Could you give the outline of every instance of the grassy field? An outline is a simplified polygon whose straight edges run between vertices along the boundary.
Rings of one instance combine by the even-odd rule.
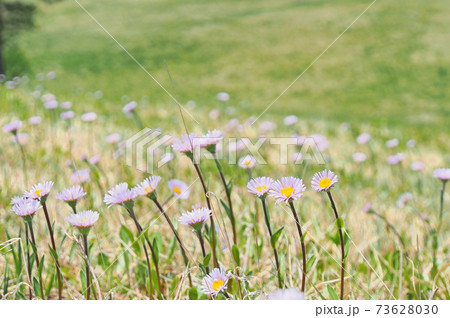
[[[231,104],[239,108],[240,113],[257,116],[339,36],[369,5],[371,1],[350,0],[332,1],[313,0],[249,1],[228,0],[217,2],[193,0],[189,1],[119,1],[81,0],[81,4],[153,75],[172,92],[165,65],[169,66],[181,104],[193,99],[205,111],[219,106],[214,96],[220,91],[230,92]],[[419,126],[426,136],[435,136],[436,131],[449,132],[448,117],[448,69],[450,65],[448,23],[450,11],[444,0],[420,1],[384,1],[378,0],[265,114],[265,118],[295,113],[305,119],[323,119],[336,122],[355,122],[381,126],[400,126],[412,134]],[[150,101],[150,109],[173,103],[162,91],[90,18],[74,1],[65,0],[47,5],[40,2],[34,31],[24,33],[12,43],[7,55],[12,70],[18,69],[30,75],[55,70],[59,78],[45,88],[58,95],[59,99],[75,100],[85,109],[94,101],[83,98],[86,93],[101,90],[104,94],[104,101],[98,105],[100,113],[114,115],[121,105],[123,96],[138,100],[144,97]]]
[[[444,1],[377,1],[253,126],[247,123],[249,116],[257,116],[369,6],[370,2],[356,1],[206,1],[103,1],[83,0],[79,1],[185,106],[184,117],[189,130],[201,134],[216,128],[225,132],[225,150],[231,138],[249,137],[254,144],[260,136],[273,137],[322,134],[329,143],[322,151],[326,163],[294,164],[291,158],[301,147],[291,145],[288,149],[289,164],[280,163],[280,147],[267,141],[260,150],[267,164],[257,164],[251,171],[252,176],[269,176],[277,180],[287,175],[302,178],[307,188],[303,196],[294,202],[305,237],[307,268],[305,299],[335,299],[339,297],[341,248],[333,212],[326,194],[313,191],[311,181],[316,172],[331,168],[340,179],[331,191],[344,226],[346,256],[344,299],[450,299],[449,246],[449,188],[441,194],[442,182],[433,176],[434,169],[449,167],[448,48],[448,7]],[[86,271],[79,232],[65,220],[72,213],[70,206],[55,197],[58,192],[75,184],[74,172],[89,168],[89,179],[81,184],[87,195],[78,202],[77,211],[91,209],[101,214],[89,235],[89,253],[91,268],[91,299],[209,299],[201,289],[206,262],[195,234],[177,220],[196,203],[206,204],[202,186],[188,157],[174,150],[174,159],[153,173],[163,178],[157,188],[158,198],[178,230],[190,263],[186,266],[170,228],[150,199],[138,197],[133,210],[156,250],[162,288],[158,294],[157,273],[152,259],[151,294],[144,248],[139,239],[135,223],[122,206],[109,207],[103,202],[106,192],[117,184],[126,181],[131,188],[150,175],[127,165],[122,146],[105,142],[108,135],[119,132],[123,140],[140,131],[138,123],[121,112],[123,105],[132,100],[139,101],[136,111],[145,127],[160,128],[163,133],[178,137],[186,132],[177,106],[72,0],[47,4],[40,2],[35,28],[10,41],[7,56],[10,74],[24,76],[14,89],[6,88],[10,83],[0,85],[0,127],[15,120],[23,120],[21,147],[10,133],[1,132],[0,153],[0,297],[8,299],[57,298],[56,268],[51,254],[49,233],[42,208],[33,217],[37,245],[26,248],[25,224],[11,209],[10,200],[40,181],[50,180],[55,182],[46,202],[53,226],[63,281],[63,299],[86,299]],[[236,243],[233,243],[232,223],[226,213],[227,197],[216,166],[210,159],[201,162],[217,227],[219,266],[231,273],[228,289],[213,299],[262,299],[279,288],[276,265],[260,202],[247,191],[248,171],[222,159],[224,176],[232,183],[231,199],[236,219]],[[303,263],[301,245],[289,206],[266,198],[273,232],[282,229],[276,242],[283,288],[301,289]],[[59,102],[72,101],[75,118],[69,122],[60,118],[63,108],[46,109],[40,97],[45,93],[54,93]],[[166,182],[175,177],[190,186],[190,198],[174,200]],[[81,121],[80,114],[94,110],[99,116],[92,124]],[[212,252],[211,227],[204,229],[206,253]],[[294,114],[300,119],[292,126],[283,125],[284,116]],[[401,152],[404,156],[400,163],[389,165],[387,157]],[[262,134],[260,123],[271,120],[277,127]],[[372,135],[368,144],[358,144],[355,139],[363,132]],[[219,102],[215,95],[223,90],[232,96],[228,102]],[[56,71],[57,78],[38,80],[38,74]],[[368,158],[359,164],[352,158],[355,153],[363,153]],[[33,126],[27,121],[32,116],[40,116],[43,122]],[[424,170],[414,172],[410,164],[424,162]],[[399,145],[388,149],[386,141],[397,137]],[[44,292],[40,293],[38,269],[42,272]],[[174,88],[168,78],[166,62],[174,80]],[[27,266],[28,252],[32,268],[31,281]],[[208,115],[212,109],[220,110],[217,118]],[[248,153],[244,148],[236,153],[238,159]],[[40,256],[41,268],[33,261],[36,254]],[[242,125],[229,127],[233,117]],[[87,161],[96,155],[101,156],[97,163]],[[373,209],[363,212],[369,202]]]

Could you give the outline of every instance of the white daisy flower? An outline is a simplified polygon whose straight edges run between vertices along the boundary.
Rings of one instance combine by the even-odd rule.
[[[409,148],[414,148],[416,145],[416,141],[413,139],[411,139],[407,141],[406,146]]]
[[[133,204],[133,203],[136,198],[138,194],[136,193],[135,188],[131,189],[131,191],[128,187],[128,184],[124,182],[119,184],[112,188],[108,191],[108,194],[105,194],[104,198],[104,202],[110,207],[114,205],[120,205]]]
[[[246,156],[240,158],[238,162],[239,167],[246,169],[250,169],[254,167],[257,161],[256,158],[250,155],[246,155]]]
[[[12,208],[12,211],[16,214],[22,217],[28,217],[33,215],[42,207],[39,201],[31,199],[32,198],[22,198],[22,200],[21,201],[17,201]]]
[[[169,188],[176,198],[183,199],[188,199],[189,197],[190,192],[188,188],[187,184],[180,180],[176,179],[168,180],[168,184]]]
[[[210,274],[205,276],[202,281],[202,291],[206,294],[213,296],[219,295],[218,294],[223,291],[226,291],[228,282],[231,274],[227,273],[223,269],[215,268],[210,273]]]
[[[34,117],[30,117],[28,121],[30,125],[36,125],[40,124],[42,120],[40,116],[32,116]]]
[[[132,101],[128,103],[122,108],[123,113],[128,114],[132,112],[137,106],[137,102],[133,101]]]
[[[70,101],[66,101],[64,102],[63,102],[60,104],[61,108],[66,109],[70,109],[72,107],[72,103]]]
[[[230,97],[230,95],[228,93],[224,92],[219,92],[216,96],[217,100],[223,102],[229,101]]]
[[[176,138],[173,143],[172,146],[173,150],[185,153],[191,152],[192,153],[195,146],[196,146],[195,141],[196,139],[197,141],[197,134],[195,133],[190,133],[189,135],[185,134],[181,136],[181,139]]]
[[[450,168],[442,168],[440,169],[435,169],[433,173],[435,178],[437,178],[445,182],[446,181],[450,180]]]
[[[362,163],[362,162],[366,161],[367,158],[365,154],[360,152],[359,152],[352,154],[353,160],[357,163]]]
[[[314,141],[316,145],[320,152],[326,151],[329,147],[329,143],[325,136],[318,134],[314,134],[310,136]]]
[[[285,125],[288,126],[294,125],[298,121],[298,117],[294,115],[290,115],[286,117],[285,117],[283,122],[284,122]]]
[[[196,142],[200,147],[215,151],[215,147],[214,147],[210,149],[210,146],[212,146],[216,145],[219,141],[223,139],[223,133],[220,131],[215,129],[212,131],[208,131],[207,134],[201,137],[197,138]]]
[[[99,213],[95,211],[89,210],[85,211],[82,211],[76,214],[73,214],[65,218],[72,225],[82,231],[88,230],[98,221],[99,217]],[[84,232],[85,235],[88,232]]]
[[[33,186],[30,191],[25,191],[24,194],[25,197],[37,200],[41,200],[43,199],[45,200],[48,196],[50,191],[54,184],[54,182],[52,181],[44,181]]]
[[[97,114],[94,112],[87,112],[89,113],[85,113],[81,116],[81,120],[85,122],[91,122],[97,119]]]
[[[180,224],[192,227],[195,231],[199,231],[202,229],[203,225],[209,218],[212,214],[211,210],[210,209],[201,207],[202,208],[194,209],[190,212],[183,213],[178,220]]]
[[[259,132],[263,134],[269,131],[274,130],[276,128],[276,124],[272,122],[268,121],[264,121],[266,122],[262,122],[259,126]]]
[[[391,139],[386,142],[386,147],[390,148],[394,148],[398,146],[399,144],[399,140],[396,138],[392,139]]]
[[[397,154],[389,156],[387,159],[388,164],[393,165],[399,164],[404,158],[404,155],[401,153],[397,153]]]
[[[267,195],[271,188],[274,181],[272,178],[268,177],[256,177],[249,181],[247,185],[248,192],[249,192],[260,197],[264,197]]]
[[[69,120],[74,118],[75,114],[73,111],[65,111],[60,114],[60,118],[64,120]]]
[[[133,188],[133,190],[137,195],[146,196],[150,195],[156,190],[161,178],[160,176],[152,176],[145,179],[139,184]]]
[[[333,187],[338,181],[338,177],[335,174],[335,173],[329,170],[324,170],[324,171],[316,173],[313,178],[311,184],[313,189],[319,192],[323,191],[327,191]]]
[[[15,138],[13,136],[12,139],[13,141],[18,143],[20,145],[24,145],[28,143],[29,139],[29,138],[28,134],[24,133],[18,133]]]
[[[398,200],[397,201],[397,206],[400,208],[404,208],[407,204],[407,203],[413,199],[413,197],[411,193],[410,192],[406,192],[406,193],[401,194]]]
[[[44,103],[44,107],[47,109],[56,109],[58,106],[58,102],[55,100],[49,100]]]
[[[413,171],[420,171],[424,170],[426,166],[424,165],[426,164],[420,161],[417,162],[413,162],[410,167]]]
[[[365,144],[369,142],[371,138],[371,135],[367,133],[363,133],[361,134],[357,137],[356,142],[359,144]]]
[[[277,203],[290,201],[295,200],[301,197],[306,188],[302,180],[298,178],[292,177],[283,177],[280,182],[279,179],[273,183],[270,192],[269,190],[269,195],[275,198]]]
[[[69,203],[75,203],[80,199],[86,195],[86,193],[80,185],[76,185],[69,188],[64,189],[56,195],[56,199]]]
[[[287,289],[279,289],[274,292],[270,294],[266,297],[266,300],[305,300],[305,294],[296,290],[295,288],[291,288]]]
[[[115,133],[108,135],[106,138],[106,142],[112,144],[118,143],[121,139],[121,135],[117,133]]]
[[[72,175],[71,180],[71,181],[76,184],[80,184],[84,183],[88,181],[90,177],[90,170],[88,169],[83,169],[75,171]]]

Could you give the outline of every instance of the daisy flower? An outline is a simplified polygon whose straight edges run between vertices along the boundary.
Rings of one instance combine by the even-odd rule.
[[[223,139],[223,133],[220,131],[215,129],[212,131],[208,131],[208,133],[200,138],[199,139],[197,143],[198,143],[200,147],[205,148],[209,151],[211,152],[215,152],[215,146],[219,141]]]
[[[325,136],[318,134],[314,134],[310,136],[314,141],[316,145],[320,152],[326,151],[329,147],[329,143]]]
[[[74,118],[75,114],[73,111],[65,111],[67,112],[63,112],[60,114],[60,118],[64,120],[69,120]]]
[[[14,196],[11,200],[10,204],[13,205],[15,205],[24,201],[30,200],[29,198],[21,196]]]
[[[99,163],[101,157],[99,156],[101,155],[95,155],[89,159],[89,163],[93,165],[97,165],[95,164]]]
[[[373,207],[371,203],[369,201],[363,208],[363,212],[368,213],[372,210]]]
[[[180,224],[192,227],[195,231],[199,232],[202,228],[204,223],[209,219],[212,214],[211,210],[207,208],[201,207],[197,209],[194,209],[190,212],[183,213],[178,220]]]
[[[173,150],[185,153],[192,153],[193,149],[196,145],[194,141],[195,141],[197,137],[197,133],[190,133],[189,135],[185,134],[181,136],[181,139],[176,138],[173,143],[172,146]]]
[[[110,144],[114,144],[119,142],[121,139],[121,135],[117,133],[115,133],[108,135],[106,138],[106,142]]]
[[[133,188],[133,190],[136,194],[137,195],[145,196],[149,196],[153,194],[157,187],[162,177],[158,176],[152,176],[145,179],[139,184]]]
[[[365,154],[363,153],[357,152],[352,155],[353,159],[356,163],[361,163],[365,161],[366,161],[367,158]]]
[[[268,177],[256,177],[249,181],[247,185],[248,192],[258,196],[258,197],[263,198],[267,195],[271,188],[274,181],[272,178]]]
[[[442,168],[440,169],[435,169],[433,173],[435,178],[437,178],[445,182],[449,180],[450,180],[450,168]]]
[[[425,163],[424,163],[420,161],[416,162],[413,162],[410,167],[413,171],[421,171],[425,169]]]
[[[416,141],[413,139],[411,139],[407,141],[406,146],[409,148],[414,148],[416,145]]]
[[[367,133],[363,133],[361,134],[357,137],[356,142],[359,144],[365,144],[369,142],[371,138],[371,135]]]
[[[94,112],[87,112],[89,113],[85,113],[81,116],[81,120],[85,122],[91,122],[97,119],[97,114]]]
[[[28,134],[24,133],[19,133],[15,136],[17,137],[12,139],[20,145],[25,145],[29,141],[29,137]]]
[[[386,142],[386,147],[390,148],[394,148],[398,146],[399,144],[399,140],[396,138],[392,139],[391,139]]]
[[[61,108],[66,109],[70,109],[72,107],[72,103],[70,101],[66,101],[64,102],[63,102],[60,104]]]
[[[238,165],[242,168],[246,169],[250,169],[254,167],[256,163],[256,158],[250,155],[246,155],[246,156],[240,158],[238,162]]]
[[[65,218],[72,225],[77,228],[81,230],[89,229],[98,221],[99,217],[99,213],[95,211],[89,210],[85,211],[82,211],[76,214],[73,214]]]
[[[285,117],[283,122],[284,122],[285,125],[288,126],[294,125],[298,121],[298,117],[294,115],[290,115],[290,116]]]
[[[16,121],[9,123],[3,126],[3,131],[6,133],[11,133],[16,134],[18,129],[22,126],[22,121]]]
[[[163,154],[160,158],[159,165],[160,163],[160,167],[161,166],[173,160],[174,156],[173,153],[168,152],[168,153]]]
[[[401,194],[398,200],[397,201],[397,206],[400,208],[404,208],[407,204],[407,203],[413,199],[413,197],[411,193],[410,192],[406,192],[406,193]]]
[[[75,206],[78,200],[85,196],[86,194],[83,189],[80,185],[76,185],[69,188],[64,189],[55,196],[56,198],[57,199],[65,202],[72,206],[73,205]]]
[[[399,164],[404,158],[404,155],[401,153],[397,153],[397,154],[389,156],[387,159],[388,164],[393,165]]]
[[[273,183],[270,191],[269,192],[270,196],[274,197],[277,203],[283,202],[287,202],[293,200],[295,200],[301,197],[306,189],[305,185],[303,183],[302,179],[297,178],[293,177],[283,177],[280,182],[279,179]]]
[[[49,100],[44,103],[44,107],[47,109],[56,109],[58,106],[58,102],[55,100]]]
[[[137,103],[134,101],[132,101],[128,103],[122,108],[123,113],[128,114],[132,112],[137,106]]]
[[[183,199],[188,199],[190,193],[187,184],[177,179],[173,179],[168,181],[168,184],[169,188],[172,192],[176,198]]]
[[[132,205],[138,194],[135,190],[135,188],[131,189],[128,188],[128,184],[124,182],[117,185],[109,190],[107,195],[106,193],[104,197],[104,202],[110,207],[114,205]]]
[[[50,181],[44,181],[33,186],[30,191],[25,191],[24,194],[25,197],[37,200],[45,201],[45,200],[48,196],[50,191],[54,184],[54,182]]]
[[[230,97],[230,95],[228,93],[224,92],[219,92],[216,96],[217,100],[221,102],[225,102],[229,101]]]
[[[16,214],[24,218],[32,216],[42,207],[39,201],[31,199],[32,198],[22,198],[21,202],[16,202],[12,208],[12,211]]]
[[[210,111],[209,114],[209,118],[213,120],[217,119],[219,117],[220,113],[221,112],[217,109],[214,109]]]
[[[81,169],[83,170],[78,170],[73,173],[71,179],[72,182],[77,184],[81,184],[86,182],[89,180],[90,174],[90,170],[88,169]]]
[[[225,131],[229,131],[233,129],[239,125],[239,120],[235,118],[231,118],[225,126],[224,129]]]
[[[295,288],[291,288],[287,289],[279,289],[274,292],[270,294],[266,297],[266,300],[305,300],[305,294],[296,290]]]
[[[259,129],[260,133],[265,133],[269,131],[274,130],[276,128],[276,124],[272,122],[268,121],[264,121],[266,122],[262,122],[259,126]]]
[[[313,178],[311,184],[313,189],[319,192],[323,191],[327,191],[332,188],[334,184],[338,182],[338,178],[335,174],[335,173],[329,170],[324,170],[324,171],[316,173]]]
[[[203,278],[202,283],[202,289],[204,293],[213,296],[219,295],[218,294],[223,291],[226,291],[228,282],[230,277],[230,273],[226,273],[224,269],[215,268],[207,275]]]
[[[36,125],[40,124],[42,119],[41,118],[40,116],[32,116],[34,117],[30,117],[28,121],[30,125]]]

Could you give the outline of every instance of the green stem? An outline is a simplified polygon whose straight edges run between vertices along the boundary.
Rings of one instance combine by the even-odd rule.
[[[304,243],[304,239],[298,216],[292,201],[290,199],[289,203],[292,213],[294,217],[299,236],[302,252],[302,263],[303,261],[302,270],[302,278],[301,291],[303,292],[305,291],[306,277],[306,248]]]
[[[84,253],[85,251],[86,261],[86,274],[87,292],[87,300],[90,300],[90,275],[89,256],[89,248],[87,239],[87,235],[83,235]]]
[[[32,289],[32,287],[31,287],[33,283],[32,278],[32,270],[30,258],[29,247],[29,236],[27,223],[25,221],[26,237],[26,245],[27,263],[27,267],[29,282],[30,282],[29,289],[29,300],[32,300],[33,296]]]
[[[44,299],[44,293],[42,280],[42,276],[40,272],[39,271],[39,267],[40,263],[39,258],[37,251],[37,247],[33,229],[32,222],[28,222],[31,240],[34,245],[36,249],[35,258],[36,265],[38,270],[38,278],[40,287],[41,295],[42,299]]]

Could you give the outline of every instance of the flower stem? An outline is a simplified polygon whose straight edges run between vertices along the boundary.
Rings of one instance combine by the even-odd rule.
[[[143,229],[137,219],[133,209],[127,209],[128,212],[130,216],[133,220],[136,226],[138,233],[138,235],[142,237],[141,238],[146,240],[151,250],[153,261],[155,265],[157,275],[158,279],[158,285],[160,293],[162,293],[161,288],[160,282],[159,271],[158,266],[155,260],[153,247],[147,238],[143,235]],[[149,275],[149,289],[148,291],[150,299],[153,299],[153,287],[152,276],[151,265],[149,256],[147,248],[144,240],[142,240],[142,243],[146,259],[147,267]]]
[[[212,153],[216,166],[219,172],[222,183],[226,193],[228,204],[230,211],[230,219],[232,227],[233,235],[233,242],[236,246],[237,244],[237,240],[236,223],[234,215],[232,203],[230,190],[228,187],[223,171],[222,167],[215,153]]]
[[[201,231],[196,231],[196,233],[198,237],[200,244],[202,252],[203,258],[203,260],[206,256],[206,252],[204,244],[204,242]],[[207,266],[206,269],[207,274],[209,274],[210,270],[209,266]]]
[[[302,270],[302,278],[301,291],[303,292],[305,291],[306,277],[306,248],[304,243],[304,239],[298,216],[295,209],[294,205],[292,201],[289,201],[289,204],[296,223],[296,225],[298,232],[300,240],[302,252],[302,263],[303,261]]]
[[[55,251],[55,264],[57,272],[58,284],[58,297],[60,301],[62,298],[62,292],[63,284],[61,278],[62,275],[60,270],[60,266],[58,258],[58,255],[55,242],[53,229],[50,220],[46,204],[45,202],[42,202],[42,204],[46,220],[50,235],[53,250]]]
[[[279,288],[282,288],[282,281],[280,268],[279,263],[278,253],[276,247],[272,246],[276,264],[277,275],[278,277],[278,282]],[[264,213],[265,221],[269,234],[269,239],[273,238],[272,237],[272,232],[269,220],[267,208],[265,201],[265,199],[261,199],[262,204]],[[259,253],[259,251],[256,252]]]
[[[438,239],[438,235],[442,226],[443,213],[444,209],[444,198],[446,185],[446,181],[443,181],[443,183],[440,195],[440,202],[439,219],[438,224],[434,232],[433,239],[433,261],[432,274],[434,277],[437,273],[438,268],[437,267],[437,259]]]
[[[187,267],[189,266],[189,261],[186,254],[185,248],[178,233],[169,217],[168,217],[163,208],[155,197],[153,200],[154,202],[157,206],[161,213],[165,218],[171,229],[178,243],[181,250],[182,255],[184,262]],[[192,283],[190,274],[188,274],[189,282],[192,287]]]
[[[20,145],[18,134],[13,134],[15,135],[16,143],[18,144],[21,154],[22,163],[24,175],[25,181],[25,187],[29,186],[28,185],[28,173],[27,168],[26,157],[24,148],[21,143]]]
[[[90,275],[89,256],[89,248],[87,239],[87,235],[83,235],[84,253],[85,251],[86,261],[86,274],[87,292],[87,300],[90,300]]]
[[[340,299],[343,300],[344,296],[344,285],[345,265],[345,249],[342,231],[342,230],[339,226],[339,232],[341,248],[341,284]],[[330,191],[327,191],[327,194],[330,200],[331,204],[336,220],[339,219],[339,216],[332,196]]]
[[[210,218],[211,234],[211,241],[212,255],[214,267],[218,267],[218,264],[216,252],[216,245],[215,226],[214,217],[212,214]],[[201,171],[198,165],[198,164],[193,161],[193,164],[201,182],[208,208],[212,211],[212,208],[210,200],[208,196],[208,191]]]
[[[32,300],[33,296],[32,289],[32,287],[31,287],[33,283],[32,278],[32,271],[30,258],[29,247],[29,240],[28,227],[26,222],[25,221],[26,239],[26,245],[27,263],[27,267],[29,282],[30,282],[29,289],[29,300]]]
[[[31,240],[34,245],[36,249],[35,258],[36,265],[38,270],[38,278],[40,287],[41,295],[42,299],[44,299],[44,293],[43,289],[42,276],[40,272],[39,271],[39,267],[40,263],[39,258],[37,251],[37,247],[33,229],[32,222],[30,222],[32,221],[28,222],[28,225],[30,233]]]

